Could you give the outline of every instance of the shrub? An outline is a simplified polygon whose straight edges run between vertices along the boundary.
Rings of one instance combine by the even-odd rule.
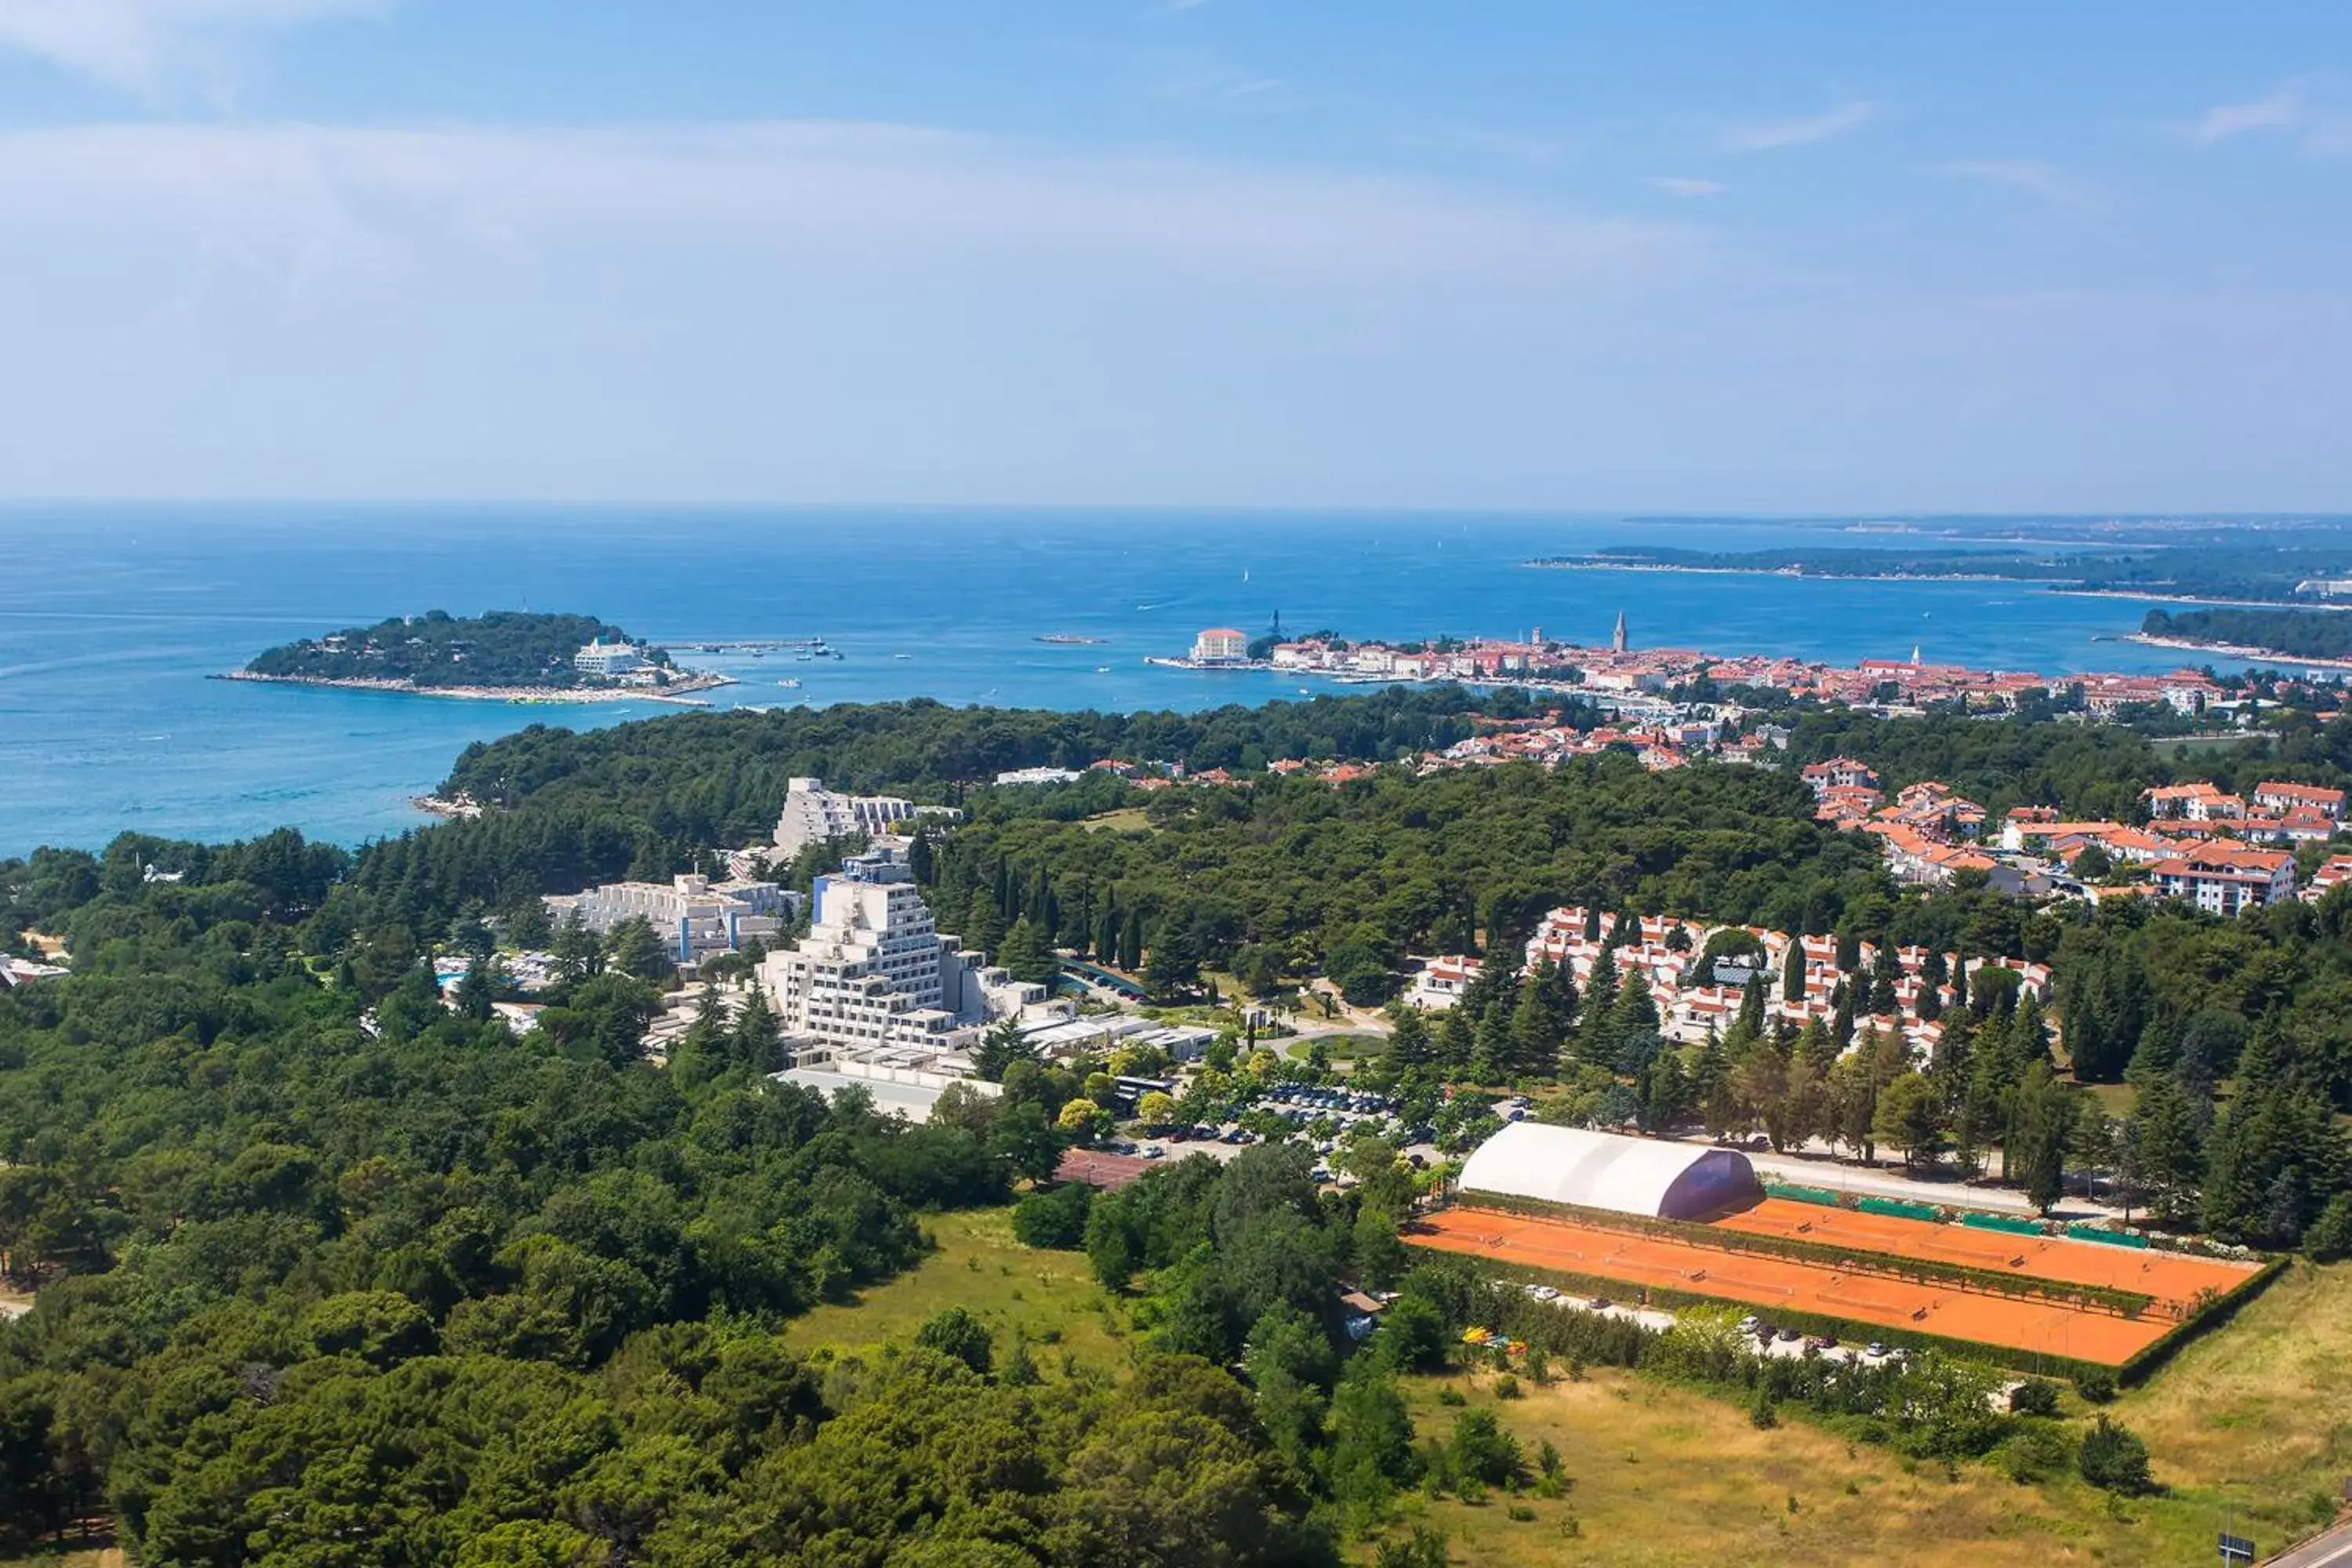
[[[2093,1428],[2084,1436],[2077,1457],[2077,1466],[2085,1481],[2110,1491],[2128,1495],[2144,1493],[2153,1489],[2146,1444],[2128,1429],[2102,1415]]]
[[[2352,1256],[2352,1193],[2345,1193],[2331,1199],[2305,1236],[2304,1246],[2307,1255],[2314,1262],[2327,1263]]]
[[[2029,1379],[2014,1388],[2011,1393],[2010,1408],[2013,1414],[2038,1416],[2051,1416],[2056,1415],[2059,1400],[2059,1386],[2047,1379]]]
[[[2116,1396],[2116,1383],[2113,1373],[2104,1369],[2089,1368],[2078,1373],[2074,1379],[2077,1391],[2087,1401],[2094,1404],[2106,1404]]]
[[[1494,1396],[1498,1400],[1515,1400],[1522,1397],[1522,1392],[1518,1380],[1515,1375],[1506,1373],[1496,1377],[1493,1388]]]
[[[1076,1182],[1026,1194],[1014,1206],[1011,1223],[1015,1237],[1027,1247],[1074,1250],[1083,1246],[1094,1189]]]
[[[1467,1404],[1466,1396],[1457,1388],[1449,1386],[1440,1389],[1437,1396],[1439,1404],[1451,1406],[1462,1406]]]
[[[1532,1522],[1537,1517],[1535,1510],[1528,1505],[1514,1503],[1507,1508],[1507,1517],[1515,1522]]]
[[[2019,1484],[2031,1484],[2053,1478],[2064,1470],[2070,1457],[2066,1434],[2062,1427],[2041,1421],[2028,1424],[2007,1441],[1999,1451],[1998,1461],[2006,1476]]]
[[[1410,1538],[1401,1542],[1386,1542],[1378,1546],[1374,1561],[1375,1568],[1447,1568],[1452,1560],[1443,1532],[1416,1525]]]
[[[1751,1425],[1759,1429],[1770,1429],[1778,1426],[1776,1405],[1769,1385],[1759,1384],[1751,1402],[1749,1415]]]
[[[1467,1410],[1458,1416],[1447,1449],[1447,1461],[1455,1479],[1457,1491],[1465,1491],[1472,1485],[1504,1486],[1519,1477],[1523,1462],[1516,1437],[1502,1430],[1493,1412],[1486,1410]]]
[[[951,1307],[929,1320],[916,1332],[916,1344],[963,1362],[974,1371],[984,1374],[990,1371],[992,1360],[992,1338],[985,1325],[961,1307]]]

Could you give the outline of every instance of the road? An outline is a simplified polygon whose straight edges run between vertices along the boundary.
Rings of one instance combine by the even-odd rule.
[[[2352,1522],[2341,1524],[2277,1556],[2263,1560],[2268,1568],[2352,1568]]]

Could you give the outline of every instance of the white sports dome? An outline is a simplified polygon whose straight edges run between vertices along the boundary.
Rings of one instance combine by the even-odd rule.
[[[1456,1186],[1467,1200],[1483,1192],[1648,1216],[1684,1219],[1706,1218],[1760,1194],[1760,1187],[1748,1159],[1735,1151],[1527,1121],[1507,1125],[1479,1146],[1465,1164]]]

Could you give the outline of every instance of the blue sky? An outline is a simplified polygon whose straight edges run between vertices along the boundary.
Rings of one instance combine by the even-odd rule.
[[[1576,510],[2352,510],[2352,5],[2136,3],[1772,5],[916,0],[0,0],[0,495],[1527,507]]]

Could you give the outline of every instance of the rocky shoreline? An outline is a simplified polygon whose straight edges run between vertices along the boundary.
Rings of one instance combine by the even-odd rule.
[[[737,683],[731,677],[707,672],[689,674],[662,689],[633,688],[479,687],[421,687],[409,681],[380,678],[337,678],[271,675],[239,669],[209,677],[220,680],[329,688],[467,700],[567,705],[643,700],[707,708],[709,702],[688,694]]]

